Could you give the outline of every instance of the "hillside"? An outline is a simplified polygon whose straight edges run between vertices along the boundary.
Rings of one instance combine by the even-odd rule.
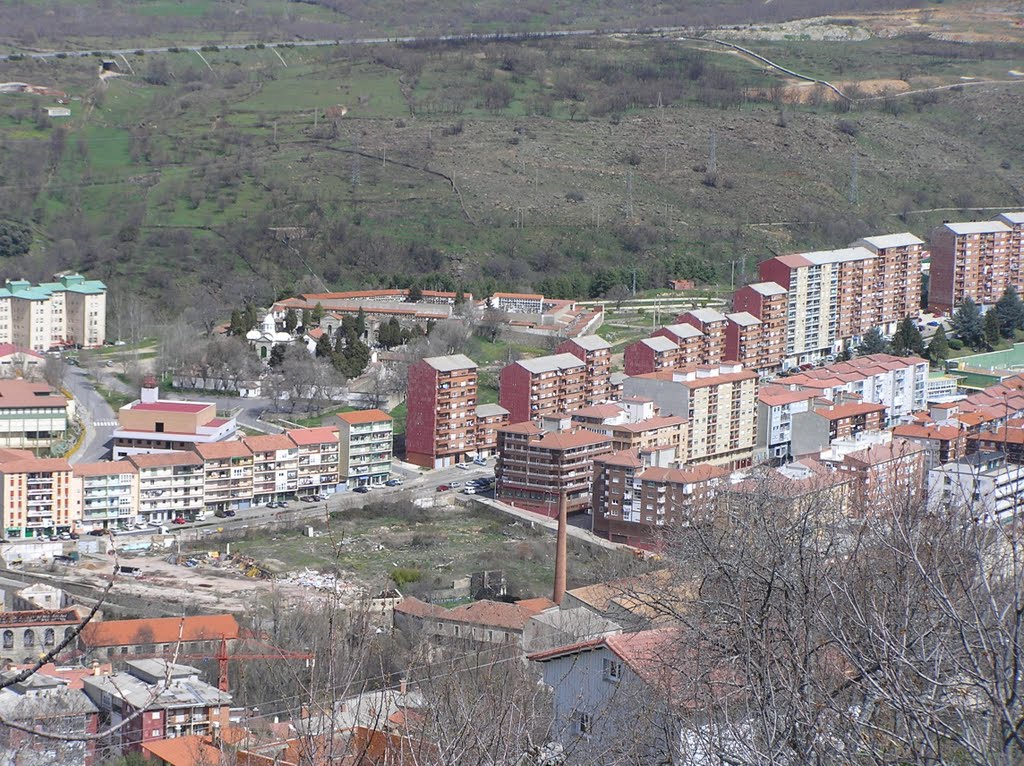
[[[96,56],[0,62],[0,81],[20,81],[68,92],[72,118],[45,118],[38,108],[56,103],[52,96],[0,94],[0,217],[29,223],[36,239],[30,255],[3,258],[0,275],[44,276],[59,268],[80,268],[119,287],[132,285],[170,314],[192,309],[207,324],[247,300],[264,301],[302,286],[335,288],[412,283],[474,290],[533,288],[557,295],[599,295],[637,275],[638,287],[659,286],[669,274],[728,283],[734,261],[738,276],[754,274],[758,260],[776,251],[840,246],[864,234],[909,229],[921,234],[941,219],[978,217],[969,208],[1024,206],[1024,130],[1019,119],[1020,86],[1008,72],[1024,70],[1024,48],[1017,42],[958,43],[916,35],[840,42],[761,40],[747,44],[778,63],[836,82],[858,96],[952,85],[959,87],[847,104],[717,45],[659,37],[606,37],[434,47],[323,47],[191,52],[128,56],[120,75],[99,80]],[[1009,82],[972,88],[968,78]]]

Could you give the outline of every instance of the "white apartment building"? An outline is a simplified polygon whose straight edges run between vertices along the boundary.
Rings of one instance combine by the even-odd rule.
[[[941,508],[963,508],[974,517],[992,521],[1004,522],[1015,518],[1024,505],[1024,466],[1007,462],[1003,453],[983,451],[969,455],[959,460],[933,468],[928,475],[929,502]]]
[[[252,497],[254,505],[260,505],[293,497],[298,487],[298,470],[299,448],[286,434],[269,434],[243,437],[242,442],[251,451],[253,459]]]
[[[81,274],[59,276],[59,281],[34,285],[26,280],[8,280],[4,288],[0,288],[0,343],[8,343],[38,351],[45,351],[56,347],[75,346],[90,348],[103,345],[105,337],[106,302],[106,286],[98,280],[86,280]]]
[[[127,460],[138,470],[139,484],[138,516],[144,522],[170,521],[177,517],[191,518],[204,509],[204,464],[202,459],[193,452],[166,452],[160,453],[128,455]]]
[[[136,522],[138,503],[138,469],[128,461],[104,461],[89,464],[80,463],[73,467],[74,478],[81,483],[81,510],[77,520],[83,529],[115,529]]]

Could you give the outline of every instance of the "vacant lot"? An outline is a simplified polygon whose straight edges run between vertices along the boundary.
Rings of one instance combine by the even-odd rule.
[[[418,573],[419,579],[400,587],[407,594],[451,587],[452,581],[476,571],[499,569],[505,573],[510,593],[519,597],[549,595],[552,583],[554,540],[553,534],[489,511],[459,506],[419,509],[406,504],[375,504],[334,514],[329,524],[315,523],[316,538],[304,537],[301,530],[282,532],[254,531],[232,542],[231,551],[249,556],[275,569],[293,572],[306,569],[338,575],[343,581],[371,589],[392,585],[391,574],[397,569]],[[570,587],[614,577],[633,564],[630,558],[573,544],[568,571]]]

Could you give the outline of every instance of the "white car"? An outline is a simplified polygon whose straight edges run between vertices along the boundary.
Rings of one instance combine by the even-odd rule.
[[[457,468],[464,470],[469,470],[470,466],[468,463],[457,463]]]
[[[164,526],[165,522],[161,521],[153,520],[148,523],[148,526],[158,528]]]

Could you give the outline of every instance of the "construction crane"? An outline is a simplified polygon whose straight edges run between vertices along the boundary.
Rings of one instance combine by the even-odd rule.
[[[254,642],[266,651],[255,653],[237,653],[228,655],[228,638],[222,634],[218,649],[213,658],[218,662],[218,687],[221,692],[229,692],[228,666],[230,661],[273,660],[304,660],[307,667],[311,667],[314,659],[312,655],[306,652],[297,652],[280,649],[261,641]],[[190,655],[179,658],[185,660],[206,660],[210,659],[209,655]],[[247,639],[248,644],[253,639]]]

